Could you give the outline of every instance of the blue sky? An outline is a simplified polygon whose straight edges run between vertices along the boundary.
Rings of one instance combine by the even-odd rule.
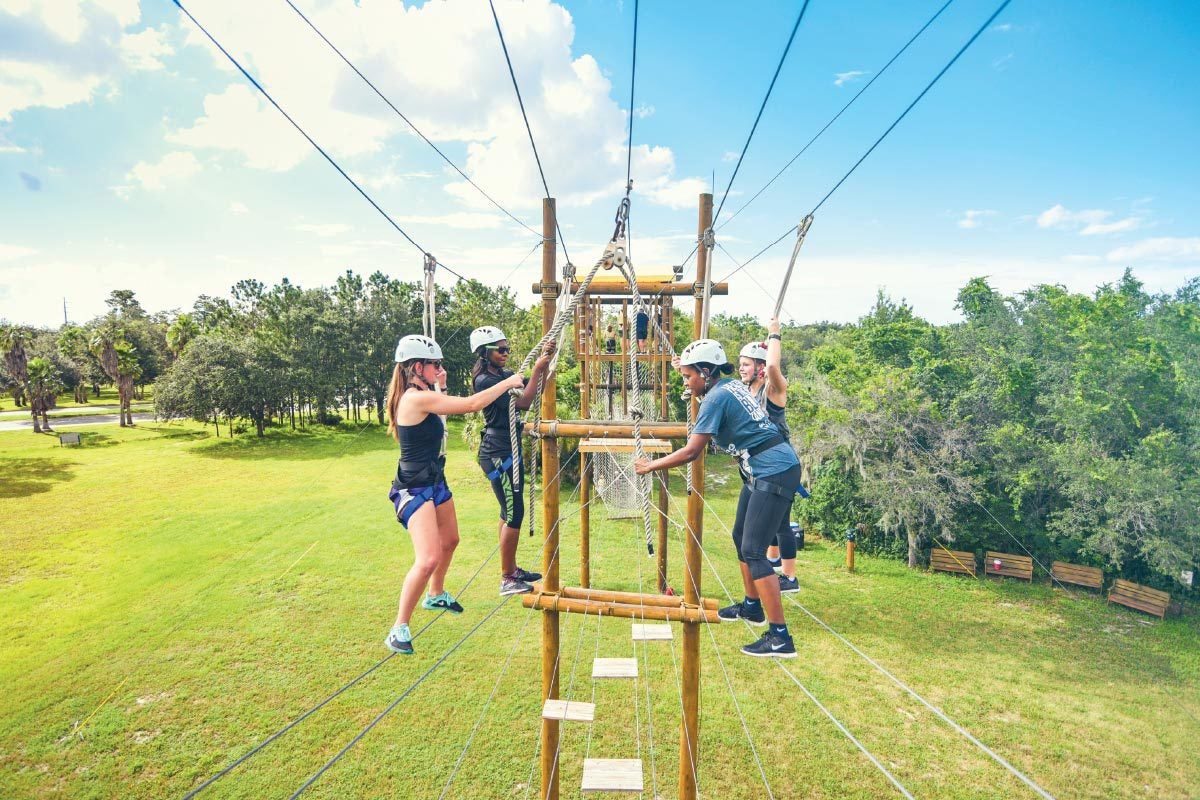
[[[935,322],[953,321],[955,291],[976,274],[1008,293],[1048,281],[1081,291],[1118,279],[1127,265],[1154,291],[1170,291],[1200,273],[1200,58],[1200,3],[1040,3],[1016,0],[817,214],[785,303],[786,318],[855,320],[881,287]],[[149,310],[187,309],[199,294],[222,295],[241,277],[327,286],[345,269],[417,279],[422,258],[164,0],[0,0],[0,319],[45,325],[61,323],[63,296],[75,322],[99,314],[110,289],[131,287]],[[283,0],[196,0],[184,4],[423,247],[465,276],[515,285],[525,300],[539,270],[534,238],[478,197],[331,53]],[[691,250],[696,230],[696,195],[715,184],[720,198],[801,4],[642,4],[640,13],[634,134],[633,255],[641,273],[663,273]],[[542,192],[486,2],[471,0],[405,5],[393,0],[293,0],[446,154],[523,221],[539,229]],[[610,231],[624,176],[633,2],[497,2],[570,254],[579,265],[594,261]],[[943,3],[812,0],[728,200],[726,216],[756,192]],[[743,260],[787,230],[822,197],[994,10],[993,0],[955,0],[929,30],[772,188],[717,234],[726,251]],[[731,297],[717,300],[714,310],[763,314],[791,251],[786,241],[733,279]],[[736,266],[719,251],[714,270],[719,278]]]

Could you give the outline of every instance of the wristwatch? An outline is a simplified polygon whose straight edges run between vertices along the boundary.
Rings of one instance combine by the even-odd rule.
[[[781,335],[777,333],[771,333],[773,334],[769,334],[768,339],[772,339],[781,341]]]

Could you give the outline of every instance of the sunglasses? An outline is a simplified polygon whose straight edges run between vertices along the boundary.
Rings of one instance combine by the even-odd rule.
[[[488,349],[496,352],[502,354],[508,354],[510,351],[510,347],[506,346],[489,346]]]
[[[433,365],[435,368],[440,369],[443,363],[441,360],[425,360],[424,363],[426,365]]]

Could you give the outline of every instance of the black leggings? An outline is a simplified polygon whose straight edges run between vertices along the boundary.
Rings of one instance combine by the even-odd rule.
[[[478,461],[485,475],[500,469],[500,474],[494,478],[488,478],[499,505],[500,518],[507,527],[517,529],[522,527],[524,515],[523,480],[521,488],[517,489],[513,487],[511,467],[501,470],[504,459],[480,455]]]
[[[781,559],[795,559],[797,554],[797,541],[796,536],[792,531],[790,518],[791,514],[792,503],[788,502],[788,512],[783,515],[778,532],[770,545],[779,547]]]
[[[788,517],[794,493],[801,483],[801,467],[797,464],[783,472],[757,479],[758,483],[777,487],[782,494],[762,490],[763,486],[753,489],[749,483],[743,485],[739,499],[732,534],[739,560],[748,566],[752,579],[764,578],[774,574],[774,570],[766,558],[766,551],[772,540],[781,530],[781,521]]]

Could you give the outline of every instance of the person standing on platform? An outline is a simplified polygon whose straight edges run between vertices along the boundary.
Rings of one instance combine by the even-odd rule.
[[[781,370],[781,327],[778,319],[772,318],[768,324],[769,335],[766,342],[753,342],[744,346],[739,354],[738,375],[786,441],[790,441],[790,431],[786,422],[787,382]],[[779,577],[780,591],[786,594],[799,591],[796,569],[797,542],[791,528],[790,511],[785,515],[772,545],[768,548],[767,557],[774,568],[782,568]]]
[[[440,345],[425,336],[412,335],[401,338],[395,352],[395,366],[386,401],[389,431],[400,445],[400,457],[389,494],[397,520],[407,529],[413,542],[414,563],[404,578],[396,620],[384,643],[395,653],[410,654],[414,653],[409,621],[420,595],[428,585],[429,591],[421,605],[426,609],[463,613],[463,607],[445,590],[444,580],[459,540],[455,506],[445,476],[444,436],[445,426],[442,416],[467,414],[479,411],[510,389],[520,389],[523,382],[520,376],[512,376],[471,397],[463,398],[445,395],[446,377]]]
[[[511,442],[509,419],[510,396],[506,392],[495,399],[484,409],[485,427],[478,454],[478,463],[491,484],[500,508],[499,545],[501,557],[500,596],[532,592],[532,583],[542,578],[541,574],[522,569],[516,563],[516,553],[525,512],[523,486],[513,486],[513,461],[521,462],[521,442]],[[505,333],[495,326],[481,326],[470,333],[470,347],[478,358],[472,370],[473,390],[479,393],[509,378],[514,374],[506,368],[511,353]],[[538,385],[549,367],[556,345],[550,341],[535,363],[530,378],[521,394],[515,398],[516,409],[523,412],[532,406]]]
[[[779,581],[766,557],[766,549],[787,514],[800,482],[799,458],[743,383],[724,377],[734,372],[719,341],[704,339],[691,342],[680,354],[678,367],[691,394],[702,399],[699,414],[687,443],[680,449],[657,460],[639,459],[633,464],[638,475],[685,464],[699,458],[711,440],[739,459],[747,479],[739,497],[733,532],[745,593],[744,600],[719,610],[718,615],[724,621],[745,620],[753,625],[769,625],[760,639],[740,649],[747,656],[794,658],[797,652],[784,619]]]

